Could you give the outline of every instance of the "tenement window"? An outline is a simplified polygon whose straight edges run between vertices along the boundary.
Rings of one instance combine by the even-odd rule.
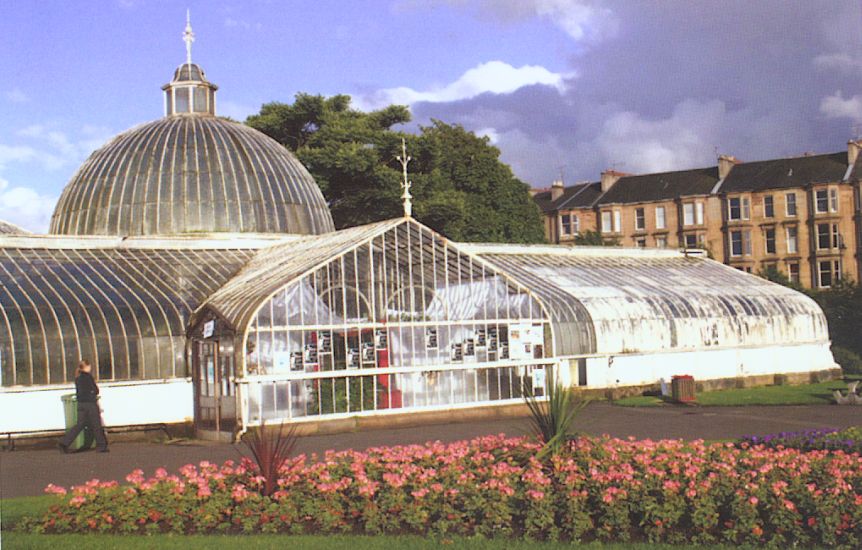
[[[787,216],[796,216],[797,214],[796,193],[788,193],[785,195],[786,213]]]
[[[817,213],[824,213],[828,212],[829,202],[828,193],[828,189],[823,189],[815,191],[815,208]]]
[[[664,206],[659,206],[655,208],[656,225],[656,229],[666,229],[666,215],[665,217],[666,212]]]
[[[742,197],[728,198],[728,216],[730,220],[745,220],[750,219],[750,202],[748,198]]]
[[[635,230],[639,231],[645,229],[645,208],[637,208],[635,211]]]
[[[684,203],[683,206],[683,226],[690,226],[695,224],[695,208],[694,203]]]
[[[786,233],[787,253],[792,254],[798,253],[798,228],[795,226],[788,226],[786,229]]]
[[[764,231],[765,243],[765,252],[768,254],[776,254],[776,232],[774,228],[769,228]]]
[[[604,233],[608,233],[612,231],[612,213],[609,211],[603,211],[601,219],[601,231]]]
[[[795,262],[787,263],[788,272],[788,276],[791,282],[800,283],[800,279],[799,264]]]
[[[772,195],[767,195],[763,197],[764,211],[764,217],[770,218],[774,217],[774,201]]]
[[[730,231],[731,240],[731,256],[751,255],[751,246],[750,231]]]

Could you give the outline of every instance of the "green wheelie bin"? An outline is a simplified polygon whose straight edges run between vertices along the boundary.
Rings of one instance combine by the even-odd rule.
[[[67,394],[61,396],[63,404],[65,420],[65,427],[67,431],[77,425],[78,418],[77,411],[77,401],[76,394]],[[79,450],[83,447],[86,437],[86,433],[90,429],[85,427],[79,434],[72,443],[68,446],[69,450]]]

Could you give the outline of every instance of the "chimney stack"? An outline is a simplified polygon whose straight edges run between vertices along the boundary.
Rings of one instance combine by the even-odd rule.
[[[849,140],[848,143],[848,165],[853,166],[859,157],[860,152],[862,152],[862,140]]]
[[[723,179],[726,178],[734,166],[740,162],[733,156],[729,155],[720,155],[718,158],[718,171],[719,179]]]
[[[558,179],[552,183],[551,192],[551,200],[555,201],[563,195],[564,191],[564,186],[563,181]]]
[[[603,193],[608,191],[624,174],[611,169],[601,172],[601,190]]]

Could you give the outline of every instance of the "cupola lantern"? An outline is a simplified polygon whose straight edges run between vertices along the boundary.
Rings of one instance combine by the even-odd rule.
[[[190,22],[190,14],[187,10],[187,23],[183,35],[183,40],[186,45],[186,62],[178,67],[171,82],[161,87],[165,94],[165,116],[190,114],[209,115],[215,115],[215,93],[218,87],[206,79],[205,74],[201,67],[191,62],[191,46],[195,39]]]

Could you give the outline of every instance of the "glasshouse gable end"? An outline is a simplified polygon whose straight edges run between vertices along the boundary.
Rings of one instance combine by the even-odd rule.
[[[53,217],[50,235],[31,235],[13,225],[0,223],[0,433],[19,434],[62,429],[64,422],[61,397],[73,391],[76,364],[86,358],[99,382],[106,426],[193,422],[199,437],[231,440],[249,427],[272,421],[306,422],[351,417],[522,403],[525,390],[543,395],[551,372],[565,384],[590,389],[611,389],[653,384],[680,373],[706,380],[834,370],[824,314],[807,296],[689,252],[453,243],[408,216],[336,232],[325,200],[310,174],[290,152],[260,132],[215,116],[215,88],[198,65],[182,64],[165,88],[165,117],[123,133],[92,154],[64,189]]]

